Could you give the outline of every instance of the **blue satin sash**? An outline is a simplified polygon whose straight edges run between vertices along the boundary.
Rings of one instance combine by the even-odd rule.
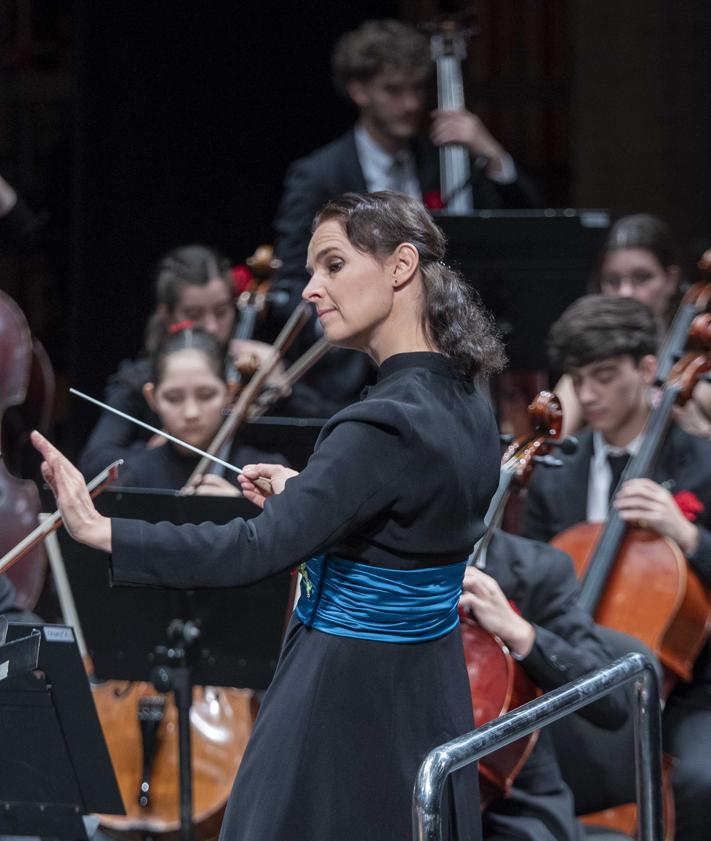
[[[301,593],[295,612],[303,624],[333,635],[396,643],[414,643],[438,638],[452,631],[459,622],[457,609],[466,562],[414,570],[406,570],[378,567],[336,557],[322,555],[309,559],[302,570]]]

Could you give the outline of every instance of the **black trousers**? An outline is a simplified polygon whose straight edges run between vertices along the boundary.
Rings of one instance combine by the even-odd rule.
[[[672,774],[676,816],[676,841],[708,841],[711,831],[711,685],[698,684],[678,689],[670,698],[665,709],[663,722],[665,751],[675,758]]]

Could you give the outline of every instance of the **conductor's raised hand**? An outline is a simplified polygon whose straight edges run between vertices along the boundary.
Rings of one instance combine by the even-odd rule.
[[[81,473],[63,454],[38,432],[34,431],[31,436],[33,446],[39,451],[43,458],[41,469],[43,477],[53,492],[65,526],[72,537],[78,541],[107,552],[111,552],[111,520],[99,514],[94,505]]]
[[[298,472],[278,464],[256,464],[244,466],[243,471],[239,476],[239,480],[244,496],[255,504],[263,508],[266,500],[270,496],[283,492],[287,481],[292,477],[298,475]]]

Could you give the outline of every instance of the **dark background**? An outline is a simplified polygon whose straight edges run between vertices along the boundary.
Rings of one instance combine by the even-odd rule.
[[[272,236],[271,227],[287,163],[335,137],[353,121],[353,110],[332,91],[328,56],[337,36],[368,17],[394,16],[418,23],[460,3],[416,2],[219,2],[52,0],[0,0],[0,79],[0,172],[48,219],[41,247],[33,256],[0,256],[0,286],[18,300],[35,331],[48,347],[60,377],[57,404],[60,438],[72,450],[82,441],[96,414],[66,399],[68,383],[98,395],[120,359],[137,355],[151,306],[151,270],[159,255],[177,245],[199,240],[221,247],[237,264]],[[484,0],[478,3],[480,35],[473,44],[464,70],[468,103],[540,186],[548,206],[608,207],[614,214],[645,210],[657,213],[673,224],[690,267],[708,241],[711,200],[711,60],[705,45],[711,41],[711,4],[697,0]]]

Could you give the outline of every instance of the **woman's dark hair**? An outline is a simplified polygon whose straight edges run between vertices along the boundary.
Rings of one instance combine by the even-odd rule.
[[[552,326],[549,338],[549,354],[552,364],[556,370],[568,372],[572,369],[616,356],[630,355],[637,364],[645,355],[656,353],[658,325],[653,313],[646,305],[632,298],[600,295],[587,295],[575,301]]]
[[[160,312],[161,307],[171,313],[177,305],[182,288],[187,285],[205,286],[216,278],[220,278],[231,291],[233,289],[230,261],[216,249],[202,245],[195,244],[176,248],[166,254],[158,261],[154,276],[154,285],[157,310],[149,320],[145,336],[145,350],[149,353],[153,353],[166,336],[169,324]]]
[[[432,62],[428,39],[414,28],[397,19],[367,20],[357,28],[344,34],[336,43],[332,55],[332,75],[335,87],[340,94],[346,95],[346,86],[351,80],[367,81],[384,72],[392,71],[402,73],[411,78],[423,78],[431,72]]]
[[[458,273],[443,263],[446,241],[444,235],[420,201],[400,193],[384,191],[370,194],[348,193],[326,204],[315,217],[311,231],[327,220],[336,220],[341,224],[350,243],[359,251],[383,260],[402,243],[409,243],[417,249],[424,293],[423,327],[428,338],[444,355],[454,360],[461,375],[471,380],[478,374],[488,375],[500,371],[506,363],[504,349],[491,316],[483,309],[477,295]]]
[[[643,249],[652,253],[665,270],[674,265],[679,265],[677,248],[669,226],[653,214],[641,213],[622,217],[611,227],[600,255],[597,268],[593,275],[590,287],[592,292],[599,292],[601,288],[601,269],[605,256],[608,252],[620,249]]]
[[[169,333],[151,355],[151,380],[157,387],[164,378],[167,359],[175,353],[185,350],[196,350],[204,355],[213,373],[220,379],[225,381],[226,361],[226,354],[217,341],[214,336],[201,329],[189,327],[178,330],[174,333]]]

